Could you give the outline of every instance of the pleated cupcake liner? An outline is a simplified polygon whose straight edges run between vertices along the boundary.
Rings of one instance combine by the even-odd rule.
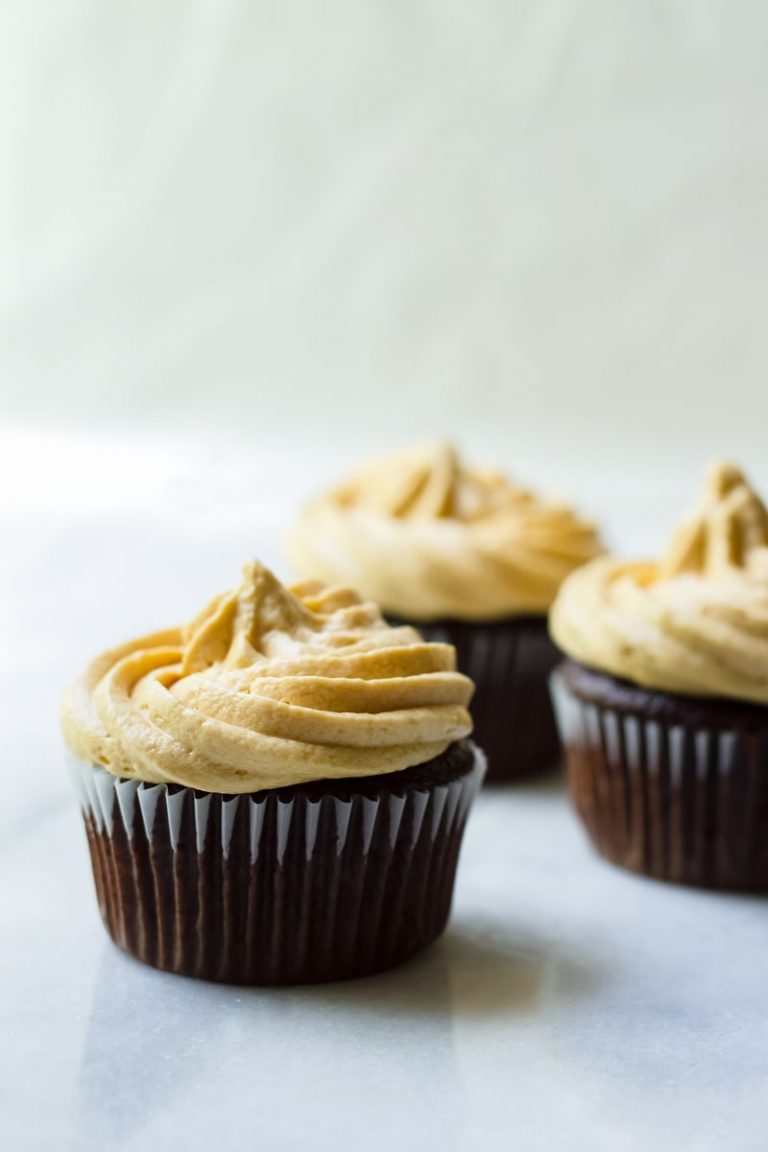
[[[560,668],[551,678],[552,695],[565,748],[568,784],[572,801],[597,852],[614,864],[652,878],[705,888],[744,891],[768,891],[768,712],[762,725],[755,723],[755,708],[749,708],[749,720],[739,724],[739,709],[714,711],[711,723],[704,723],[706,713],[695,707],[687,720],[685,706],[676,709],[671,695],[665,708],[638,709],[613,708],[575,693]]]
[[[531,776],[552,768],[560,758],[560,743],[548,686],[549,675],[563,656],[550,639],[545,616],[528,616],[486,623],[457,621],[420,622],[388,617],[391,623],[410,623],[427,641],[449,643],[456,647],[458,669],[474,681],[476,689],[470,708],[474,723],[473,738],[486,753],[488,760],[487,782],[500,783]]]
[[[439,936],[448,918],[460,845],[471,802],[486,767],[482,753],[470,744],[461,770],[427,787],[403,783],[377,793],[370,783],[358,794],[327,781],[328,794],[317,796],[318,786],[231,796],[200,792],[184,787],[118,779],[99,767],[75,761],[72,767],[86,827],[99,908],[108,932],[118,946],[141,961],[167,971],[229,983],[268,985],[318,982],[362,976],[401,963]]]

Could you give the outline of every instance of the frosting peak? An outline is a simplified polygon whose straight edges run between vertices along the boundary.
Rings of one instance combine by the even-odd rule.
[[[550,625],[555,642],[569,655],[583,663],[650,688],[693,695],[726,697],[768,704],[768,511],[744,475],[730,463],[717,463],[709,470],[705,488],[692,516],[684,520],[673,535],[667,550],[658,562],[620,562],[612,558],[600,558],[572,575],[564,584],[551,612]]]
[[[455,651],[450,645],[426,643],[412,627],[389,628],[376,606],[344,588],[327,588],[314,580],[287,588],[255,560],[245,566],[240,587],[217,597],[185,627],[148,636],[97,657],[70,690],[64,702],[62,721],[66,742],[81,759],[103,765],[116,775],[153,782],[172,782],[216,792],[247,792],[327,778],[363,776],[400,770],[427,761],[472,730],[467,708],[473,683],[455,671]]]
[[[375,461],[334,490],[307,506],[287,542],[293,561],[300,571],[317,573],[328,581],[354,584],[392,613],[423,620],[440,618],[491,619],[517,614],[546,611],[565,575],[601,551],[594,527],[578,519],[568,507],[543,502],[531,492],[512,483],[499,471],[467,468],[451,444],[441,442],[410,449]]]
[[[377,462],[361,472],[353,479],[339,488],[337,493],[339,505],[349,507],[362,505],[385,515],[402,519],[458,517],[461,501],[462,475],[456,453],[452,445],[444,442],[422,448],[413,449],[400,455],[400,467],[395,469],[389,459]]]
[[[659,567],[659,578],[668,579],[686,573],[693,573],[708,579],[717,579],[734,569],[746,569],[756,562],[763,564],[766,559],[759,553],[768,547],[768,511],[741,471],[729,462],[718,462],[708,469],[706,485],[694,514],[679,526]]]

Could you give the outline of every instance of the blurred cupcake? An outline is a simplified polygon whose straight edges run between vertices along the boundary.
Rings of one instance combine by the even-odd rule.
[[[742,474],[729,463],[712,467],[698,509],[677,531],[659,563],[598,559],[566,580],[551,612],[553,638],[570,658],[553,673],[553,689],[567,756],[569,783],[574,803],[598,852],[618,865],[661,879],[715,888],[768,889],[768,512]]]
[[[456,646],[459,668],[476,682],[472,711],[477,741],[489,757],[489,779],[506,780],[543,769],[556,759],[559,746],[546,680],[559,656],[547,632],[546,614],[564,577],[600,551],[594,527],[578,519],[567,507],[542,502],[530,492],[512,485],[501,473],[463,467],[451,445],[441,443],[406,451],[375,462],[345,483],[307,506],[288,537],[288,551],[298,572],[354,586],[381,605],[391,622],[411,622],[429,639],[447,641]]]
[[[309,582],[287,589],[256,561],[246,566],[240,588],[219,596],[187,626],[144,637],[96,658],[69,691],[63,707],[63,728],[82,802],[100,911],[114,942],[142,961],[172,972],[235,983],[272,984],[313,982],[363,975],[401,962],[440,935],[448,916],[459,847],[471,799],[482,776],[484,758],[469,741],[471,681],[455,671],[455,652],[447,645],[426,643],[412,628],[389,628],[376,607],[350,591]]]

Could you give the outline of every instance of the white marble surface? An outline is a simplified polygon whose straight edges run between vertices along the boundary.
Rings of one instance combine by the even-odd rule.
[[[64,771],[55,713],[62,686],[84,658],[115,639],[186,615],[227,582],[249,551],[277,559],[276,530],[294,494],[285,485],[268,500],[268,460],[229,461],[213,494],[198,483],[187,458],[148,459],[133,447],[58,445],[41,440],[2,444],[1,467],[19,480],[2,488],[0,706],[6,768],[0,817],[0,1146],[7,1150],[200,1149],[311,1149],[356,1152],[403,1149],[647,1152],[764,1152],[768,1077],[768,920],[764,901],[677,890],[626,876],[594,859],[567,807],[560,780],[484,793],[468,826],[450,930],[440,944],[399,971],[357,983],[279,991],[247,991],[206,985],[157,973],[122,956],[111,946],[99,922],[78,815]],[[57,483],[35,483],[42,462],[58,458]]]

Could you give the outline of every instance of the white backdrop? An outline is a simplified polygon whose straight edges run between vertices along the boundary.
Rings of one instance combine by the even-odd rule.
[[[639,488],[670,473],[674,500],[690,494],[703,461],[717,451],[735,454],[768,482],[763,446],[767,409],[765,303],[768,280],[768,7],[759,0],[434,0],[285,0],[141,0],[123,5],[94,0],[10,0],[0,8],[0,413],[6,425],[169,439],[236,437],[251,452],[283,444],[351,460],[380,445],[449,433],[537,481],[572,489],[594,501],[606,479]]]

